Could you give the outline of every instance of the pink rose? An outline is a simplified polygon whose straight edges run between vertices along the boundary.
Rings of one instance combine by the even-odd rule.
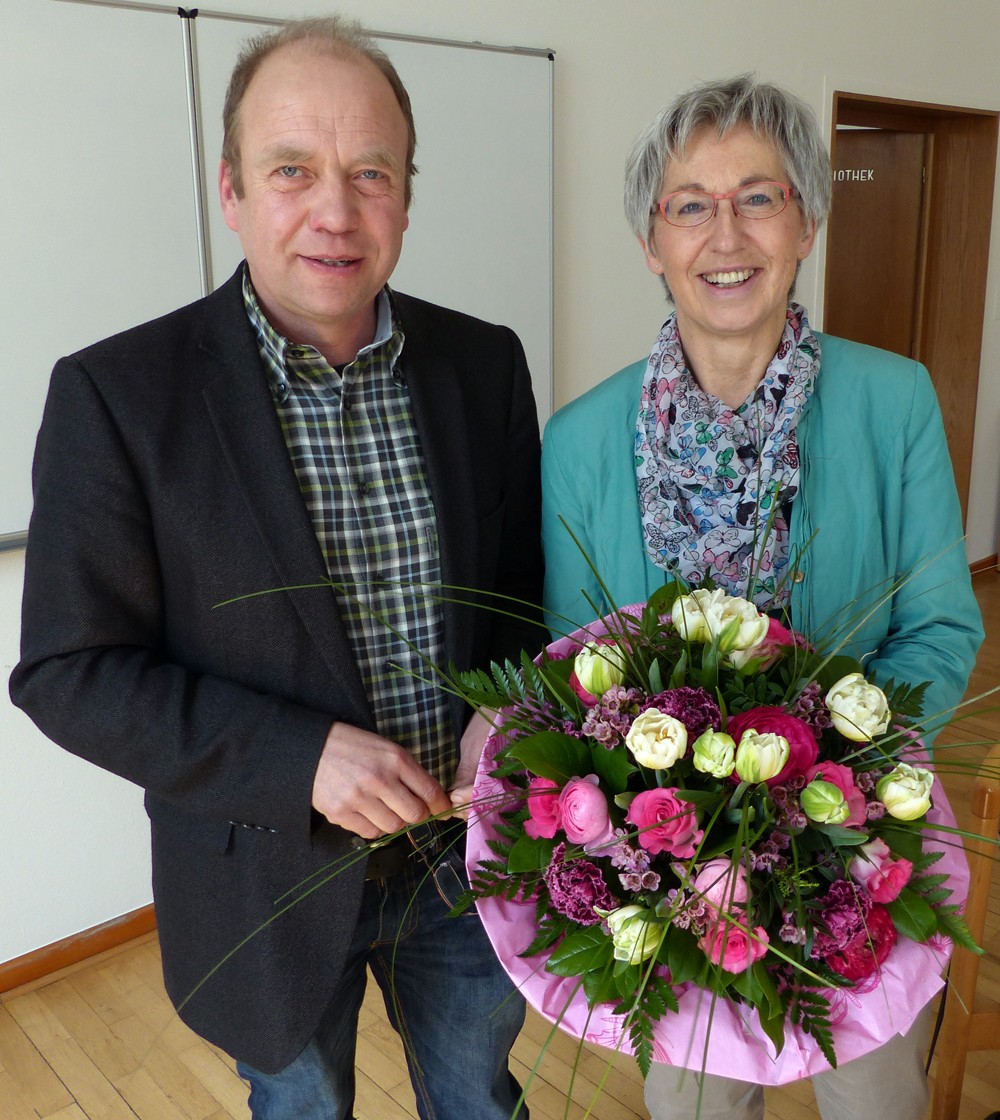
[[[553,838],[560,825],[559,784],[545,777],[534,777],[529,781],[528,800],[529,817],[524,826],[526,834],[534,839],[545,838]]]
[[[851,877],[862,886],[876,903],[885,904],[895,900],[910,878],[912,871],[912,863],[905,859],[892,857],[889,847],[881,838],[876,837],[860,847],[860,854],[851,860],[849,870]]]
[[[717,915],[720,910],[730,912],[732,907],[746,905],[749,895],[746,873],[742,865],[736,864],[735,869],[729,858],[715,858],[704,863],[691,881],[691,886],[699,898]]]
[[[783,736],[788,742],[790,749],[789,760],[778,774],[767,782],[769,786],[783,783],[790,778],[803,775],[815,764],[819,751],[819,746],[812,728],[804,721],[785,712],[781,707],[765,706],[734,715],[728,720],[725,730],[738,744],[745,730],[754,729],[760,734],[772,733]]]
[[[847,766],[831,762],[824,762],[810,766],[805,775],[807,784],[818,777],[840,789],[850,810],[848,818],[843,822],[845,827],[866,823],[866,803],[864,794],[855,785],[853,771]]]
[[[786,647],[797,645],[803,646],[807,644],[802,636],[788,629],[771,616],[768,621],[768,630],[762,641],[751,649],[732,653],[729,658],[739,669],[752,665],[757,671],[771,667],[782,655]]]
[[[640,792],[633,800],[626,815],[626,820],[638,829],[638,844],[653,855],[668,852],[685,859],[693,855],[703,836],[703,831],[697,828],[697,818],[693,806],[676,798],[677,787],[661,788]]]
[[[757,927],[752,936],[745,926],[721,919],[707,929],[699,944],[702,950],[713,964],[720,965],[726,971],[736,973],[744,971],[766,954],[769,939],[764,927]]]
[[[566,784],[558,798],[560,825],[571,843],[580,844],[592,849],[613,840],[614,835],[609,816],[606,797],[599,787],[597,775],[592,774],[582,778],[574,777]]]
[[[804,645],[805,641],[802,637],[786,627],[773,617],[769,617],[769,625],[768,632],[764,640],[768,645],[783,646]]]

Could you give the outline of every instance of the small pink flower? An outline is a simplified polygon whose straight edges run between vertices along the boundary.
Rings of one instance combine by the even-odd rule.
[[[606,797],[599,787],[599,778],[592,774],[585,777],[574,777],[566,784],[558,798],[560,825],[570,842],[591,848],[598,847],[613,840],[614,834],[610,820]]]
[[[845,827],[865,824],[867,819],[865,795],[857,787],[854,780],[854,774],[850,767],[832,762],[822,762],[812,766],[804,773],[807,784],[817,777],[835,786],[840,789],[850,810],[848,818],[843,822]]]
[[[763,927],[756,927],[752,936],[746,926],[721,919],[707,929],[700,941],[700,947],[713,964],[720,965],[726,971],[736,973],[744,971],[767,953],[768,935]]]
[[[699,898],[717,915],[720,910],[730,913],[734,906],[742,906],[748,901],[749,893],[746,873],[741,864],[734,867],[729,858],[715,858],[702,865],[691,881],[691,886]]]
[[[789,760],[778,774],[766,783],[770,786],[784,783],[793,777],[802,776],[815,764],[819,751],[819,746],[813,729],[803,720],[789,714],[778,706],[764,706],[734,715],[728,720],[725,730],[738,744],[744,731],[752,729],[761,734],[779,734],[788,741],[790,750]]]
[[[638,829],[638,844],[653,855],[668,852],[685,859],[693,855],[703,836],[703,831],[697,828],[697,819],[693,806],[676,798],[677,787],[644,790],[635,796],[627,812],[626,820]]]
[[[534,777],[529,781],[528,802],[529,819],[524,824],[525,831],[528,836],[535,839],[546,838],[553,838],[560,826],[559,785],[550,779],[542,777]]]
[[[912,874],[912,863],[905,859],[892,857],[889,847],[881,838],[875,837],[868,843],[861,846],[859,855],[850,860],[849,870],[851,877],[862,886],[876,903],[884,905],[896,899]]]

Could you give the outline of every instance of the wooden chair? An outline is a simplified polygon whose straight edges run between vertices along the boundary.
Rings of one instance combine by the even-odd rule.
[[[932,1120],[958,1120],[967,1055],[969,1051],[1000,1050],[1000,1004],[986,1004],[982,997],[977,1001],[976,990],[980,958],[977,954],[956,947],[952,959],[944,1017],[937,1048],[937,1060],[933,1091]],[[983,763],[973,786],[970,800],[971,820],[967,827],[972,835],[964,841],[970,859],[971,883],[965,914],[970,930],[977,943],[982,944],[992,873],[999,857],[997,839],[1000,826],[1000,744],[996,744]]]

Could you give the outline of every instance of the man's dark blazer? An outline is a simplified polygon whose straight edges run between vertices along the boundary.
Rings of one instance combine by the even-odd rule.
[[[317,539],[300,494],[244,307],[238,274],[208,298],[61,360],[54,370],[34,463],[35,502],[27,551],[21,660],[11,679],[11,695],[51,740],[144,787],[152,831],[154,893],[167,989],[192,1028],[255,1068],[272,1073],[294,1059],[313,1032],[338,977],[363,886],[363,862],[301,901],[214,967],[282,906],[285,893],[349,851],[350,835],[319,820],[309,805],[314,773],[330,723],[336,719],[374,730],[372,714],[330,589],[290,590],[217,605],[248,593],[319,583],[326,575]],[[399,294],[394,296],[405,341],[401,359],[435,501],[444,584],[500,592],[538,604],[541,590],[537,422],[522,347],[512,332]],[[445,605],[447,658],[460,666],[480,665],[541,643],[542,631],[470,605]],[[455,704],[456,736],[466,717]]]

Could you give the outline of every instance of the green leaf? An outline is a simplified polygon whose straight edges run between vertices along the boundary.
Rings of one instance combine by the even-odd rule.
[[[943,873],[936,873],[934,874],[921,876],[910,883],[911,886],[927,897],[929,891],[944,887],[950,880],[950,875]]]
[[[895,856],[906,859],[915,865],[920,858],[922,850],[922,838],[919,830],[903,826],[895,827],[880,828],[881,837]]]
[[[553,731],[543,731],[516,741],[510,749],[510,754],[517,759],[533,774],[563,783],[575,776],[583,777],[589,772],[590,752],[586,744],[574,737]]]
[[[589,1006],[593,1007],[596,1003],[617,1001],[620,997],[615,975],[613,970],[611,968],[586,972],[583,977],[583,988]]]
[[[643,612],[643,623],[645,624],[648,618],[654,622],[658,622],[661,617],[671,614],[673,605],[677,598],[685,592],[685,588],[676,580],[669,580],[652,594],[648,600]]]
[[[672,983],[676,984],[698,980],[705,972],[707,960],[703,952],[699,949],[697,939],[688,931],[672,927],[669,936],[665,939],[657,958],[669,968]],[[664,960],[664,946],[666,951]]]
[[[733,990],[743,997],[745,1001],[755,1007],[760,1008],[765,1002],[765,994],[758,980],[756,972],[752,967],[737,973],[731,986]]]
[[[685,684],[688,669],[689,659],[688,649],[684,649],[678,657],[671,675],[668,687],[672,689],[681,687]]]
[[[513,846],[508,857],[508,871],[512,874],[516,874],[542,870],[547,867],[551,860],[556,843],[555,839],[533,838],[524,835]]]
[[[722,800],[722,794],[716,791],[704,790],[675,789],[675,796],[680,800],[691,804],[704,811],[712,811]]]
[[[616,998],[622,1000],[629,999],[633,997],[640,984],[641,974],[639,967],[626,961],[615,960],[613,971],[617,994]]]
[[[937,908],[936,913],[941,931],[951,938],[955,944],[979,955],[983,955],[984,951],[975,941],[968,927],[964,917],[955,905],[948,905]]]
[[[558,976],[576,976],[607,967],[610,975],[610,965],[613,959],[613,947],[610,938],[602,932],[598,925],[572,933],[553,951],[546,965],[547,971]]]
[[[544,656],[536,669],[546,689],[559,704],[570,713],[578,713],[582,711],[582,703],[567,681],[573,666],[573,660],[569,658],[552,660]]]
[[[846,847],[859,846],[869,841],[870,837],[863,831],[838,825],[826,823],[810,822],[811,828],[827,837],[835,847]]]
[[[638,772],[638,768],[630,762],[625,750],[609,750],[595,743],[591,748],[591,762],[592,770],[613,795],[623,792],[627,789],[630,776]]]
[[[819,672],[816,679],[825,692],[829,689],[843,677],[855,672],[863,672],[863,668],[860,662],[855,659],[844,654],[838,654],[830,658]]]
[[[784,1009],[780,1008],[776,1011],[766,1014],[762,1009],[758,1008],[760,1023],[764,1032],[774,1045],[777,1054],[781,1054],[785,1041],[785,1014]]]
[[[904,888],[896,899],[886,906],[899,933],[915,941],[923,942],[929,939],[937,929],[938,922],[933,908],[919,895],[908,888]]]

